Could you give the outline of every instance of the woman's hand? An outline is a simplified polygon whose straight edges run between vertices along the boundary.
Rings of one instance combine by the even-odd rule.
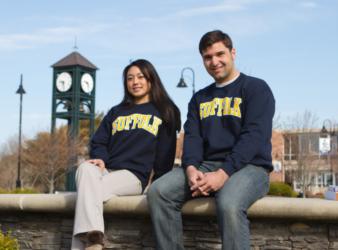
[[[105,169],[105,164],[103,160],[99,159],[89,159],[91,160],[87,160],[87,162],[93,164],[98,167],[100,168],[100,169],[102,173]]]

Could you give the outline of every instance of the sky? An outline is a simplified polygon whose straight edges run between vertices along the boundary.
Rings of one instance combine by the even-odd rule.
[[[56,1],[36,0],[2,0],[0,11],[0,72],[1,76],[0,107],[1,122],[0,143],[2,145],[11,138],[17,138],[19,126],[19,95],[15,94],[20,82],[20,74],[23,74],[23,85],[26,93],[23,97],[23,117],[22,132],[25,138],[33,138],[38,131],[49,131],[51,123],[52,81],[52,64],[74,51],[75,37],[77,42],[78,51],[98,67],[96,83],[96,112],[106,112],[121,101],[123,96],[122,77],[123,68],[132,60],[143,58],[153,62],[168,92],[181,111],[183,122],[186,116],[188,103],[192,94],[192,74],[189,70],[184,71],[184,77],[189,87],[184,89],[176,88],[182,69],[190,66],[195,74],[195,89],[200,89],[213,82],[205,70],[197,47],[202,34],[219,28],[230,35],[237,51],[236,66],[242,72],[265,80],[273,91],[276,101],[276,115],[283,119],[310,111],[319,117],[319,127],[326,118],[338,123],[338,0],[230,0],[226,1],[208,0],[184,0],[159,1],[153,0],[135,1],[129,0],[117,1],[60,0]]]

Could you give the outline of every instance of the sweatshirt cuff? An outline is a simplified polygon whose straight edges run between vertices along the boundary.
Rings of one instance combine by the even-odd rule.
[[[109,159],[109,156],[104,155],[100,155],[100,156],[92,154],[91,156],[90,154],[90,159],[99,159],[103,160],[107,168],[107,163]]]
[[[232,164],[230,162],[226,161],[225,161],[222,166],[222,169],[226,172],[229,177],[236,172],[236,170]]]
[[[188,161],[190,162],[186,162],[182,163],[182,166],[185,170],[188,166],[193,165],[197,170],[199,168],[200,164],[198,161]]]

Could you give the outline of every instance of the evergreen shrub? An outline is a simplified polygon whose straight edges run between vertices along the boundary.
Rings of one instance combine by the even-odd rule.
[[[9,233],[3,233],[1,230],[0,232],[0,250],[19,250],[19,245],[17,239],[16,240],[13,236],[12,238],[10,231]]]
[[[37,191],[33,189],[25,188],[19,189],[21,188],[17,188],[13,190],[10,190],[0,189],[0,194],[33,194],[38,193]]]
[[[298,195],[298,193],[293,190],[291,186],[285,183],[279,182],[271,182],[270,184],[270,188],[268,194],[268,195],[275,196],[292,197],[297,197]]]

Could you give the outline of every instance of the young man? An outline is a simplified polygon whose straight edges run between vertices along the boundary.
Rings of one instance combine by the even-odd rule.
[[[215,197],[217,217],[222,239],[222,249],[230,250],[234,249],[243,250],[250,249],[250,241],[249,224],[246,213],[249,207],[268,192],[269,186],[269,173],[272,169],[271,158],[271,143],[272,123],[275,107],[274,97],[269,87],[263,80],[245,75],[237,70],[234,63],[236,54],[230,37],[221,31],[216,30],[206,33],[200,40],[199,48],[206,70],[214,78],[215,82],[195,94],[190,101],[187,120],[184,126],[185,132],[182,167],[175,169],[154,182],[149,189],[147,196],[156,238],[157,249],[170,250],[183,249],[181,208],[186,201],[195,197],[211,196]]]

